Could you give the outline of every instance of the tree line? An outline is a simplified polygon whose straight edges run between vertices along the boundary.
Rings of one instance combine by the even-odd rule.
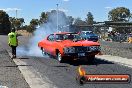
[[[42,25],[40,24],[48,23],[46,22],[51,21],[50,16],[50,15],[57,14],[57,12],[56,10],[53,10],[49,12],[43,12],[41,13],[39,18],[37,19],[34,18],[31,20],[29,25],[25,25],[25,21],[24,18],[20,18],[10,17],[9,16],[5,11],[1,10],[0,11],[0,35],[1,33],[8,34],[10,32],[11,28],[16,28],[18,30],[27,30],[25,31],[32,33],[35,29],[36,31],[36,27]],[[118,22],[131,22],[132,18],[132,15],[129,9],[124,7],[118,7],[116,8],[115,8],[110,11],[109,11],[108,15],[108,19],[109,21]],[[59,14],[63,15],[63,20],[64,18],[66,22],[67,23],[60,26],[71,25],[92,25],[96,23],[96,20],[95,22],[94,17],[92,13],[90,12],[87,13],[86,16],[85,20],[82,20],[82,19],[78,17],[79,18],[74,18],[71,16],[66,16],[66,14],[64,12],[60,11],[58,11]],[[124,32],[124,29],[125,30],[129,30],[128,29],[121,27],[123,28],[113,28],[113,31],[120,32]],[[129,31],[125,31],[125,32],[131,32]],[[99,30],[101,29],[97,29],[95,30]]]

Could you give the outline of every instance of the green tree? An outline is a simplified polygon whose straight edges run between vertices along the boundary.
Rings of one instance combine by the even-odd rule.
[[[128,19],[129,22],[132,22],[132,13],[131,13]]]
[[[18,30],[19,27],[20,29],[21,24],[20,20],[16,19],[14,22],[14,25],[17,30]]]
[[[73,30],[77,32],[77,31],[84,30],[84,27],[81,27],[81,25],[86,25],[86,22],[82,20],[80,19],[82,18],[77,17],[79,18],[76,18],[73,25],[74,25],[73,28],[70,28]]]
[[[26,25],[25,27],[27,32],[32,33],[34,32],[34,28],[30,25]]]
[[[86,23],[89,25],[93,25],[94,21],[92,20],[94,20],[93,16],[91,12],[88,12],[86,20]]]
[[[54,26],[55,28],[57,28],[57,20],[58,20],[58,29],[59,31],[64,31],[65,30],[65,31],[70,29],[68,29],[68,25],[70,24],[68,23],[68,18],[66,15],[63,11],[58,10],[58,12],[56,10],[51,10],[50,12],[47,12],[47,22],[49,22],[52,23],[52,26]],[[58,19],[57,19],[57,15],[58,15]],[[57,14],[57,13],[59,13]]]
[[[74,19],[72,16],[68,16],[67,18],[69,26],[70,25],[72,25],[74,20]]]
[[[16,27],[14,26],[15,18],[16,17],[9,17],[9,19],[11,23],[11,28]]]
[[[39,20],[37,19],[32,19],[30,22],[29,28],[30,27],[32,27],[28,29],[32,30],[29,32],[33,32],[35,30],[39,23]]]
[[[24,22],[24,18],[17,18],[17,19],[14,17],[10,17],[10,21],[13,28],[14,27],[18,30],[22,28],[20,27],[22,27]]]
[[[39,21],[37,20],[39,19],[33,19],[30,21],[30,25],[34,26],[35,28],[37,26]]]
[[[40,17],[39,24],[43,24],[43,23],[47,22],[47,17],[48,17],[46,13],[44,12],[42,12]]]
[[[86,22],[82,20],[81,21],[81,17],[80,19],[79,17],[75,19],[74,24],[75,25],[86,25]]]
[[[27,26],[29,25],[24,25],[20,28],[23,30],[27,30]]]
[[[125,22],[129,21],[129,19],[131,15],[130,10],[128,8],[122,7],[119,7],[115,8],[110,11],[109,11],[108,15],[108,19],[111,21],[118,22],[118,21]]]
[[[115,8],[110,11],[109,11],[108,15],[108,19],[111,21],[116,22],[129,22],[131,18],[131,14],[129,9],[124,7],[118,7],[116,8]],[[121,27],[120,28],[116,27],[117,28],[112,28],[113,31],[121,33],[129,33],[129,28]]]
[[[19,18],[21,24],[21,28],[25,22],[24,19],[24,18]]]
[[[0,33],[4,34],[8,34],[9,33],[11,28],[11,24],[9,20],[9,15],[5,12],[6,11],[0,10]]]

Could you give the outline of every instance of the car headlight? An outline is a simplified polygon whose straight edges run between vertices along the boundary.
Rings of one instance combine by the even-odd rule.
[[[99,46],[90,46],[89,49],[91,51],[100,51],[101,49],[101,47]]]
[[[75,48],[73,47],[65,47],[64,49],[64,53],[75,53]]]

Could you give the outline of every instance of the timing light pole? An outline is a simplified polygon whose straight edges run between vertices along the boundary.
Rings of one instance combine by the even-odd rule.
[[[16,20],[17,18],[18,10],[16,10]]]
[[[57,6],[57,31],[59,31],[58,28],[58,4],[56,4]]]
[[[18,10],[16,8],[15,13],[16,11],[16,15],[15,19],[17,20]],[[17,32],[17,27],[14,26],[16,30]]]

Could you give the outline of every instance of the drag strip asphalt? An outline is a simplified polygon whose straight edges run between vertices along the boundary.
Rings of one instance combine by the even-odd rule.
[[[87,74],[128,74],[132,75],[132,69],[125,66],[119,65],[118,64],[107,61],[106,61],[99,59],[95,59],[95,62],[92,64],[88,64],[84,61],[76,61],[72,62],[60,63],[56,60],[52,58],[38,57],[32,57],[26,56],[27,59],[24,58],[26,57],[21,57],[19,58],[20,60],[28,65],[30,65],[34,68],[35,72],[39,72],[39,73],[44,80],[46,76],[51,82],[50,83],[51,85],[55,85],[58,88],[126,88],[130,88],[132,87],[132,83],[131,82],[128,84],[86,84],[82,86],[78,85],[76,82],[77,70],[80,65],[86,70]]]
[[[19,57],[15,60],[14,58],[14,62],[19,62],[19,65],[22,65],[21,68],[23,65],[27,65],[30,68],[31,66],[30,72],[32,68],[33,70],[34,71],[30,74],[34,73],[38,75],[40,75],[36,77],[42,76],[40,77],[44,80],[47,80],[48,78],[48,84],[53,85],[58,88],[132,88],[132,84],[131,82],[127,84],[86,84],[82,86],[78,85],[76,81],[76,77],[78,73],[77,72],[78,68],[80,65],[86,70],[87,74],[128,74],[132,75],[132,68],[127,67],[122,65],[120,65],[116,63],[104,60],[102,60],[98,58],[96,58],[94,63],[90,64],[89,64],[82,60],[70,62],[60,63],[56,60],[52,58],[46,57],[42,57],[24,56],[21,57],[17,56]],[[8,49],[5,42],[5,45],[4,42],[7,39],[6,38],[2,36],[3,42],[5,49]],[[22,42],[23,40],[23,44],[24,43],[24,39],[23,38]],[[43,87],[39,87],[37,88],[41,88]],[[26,80],[26,76],[23,77],[25,77]],[[24,70],[23,72],[25,72]],[[24,75],[24,73],[22,74]],[[32,81],[34,81],[33,79]],[[52,88],[51,86],[50,88]]]
[[[132,59],[125,58],[117,56],[107,55],[97,55],[96,58],[97,58],[108,61],[119,64],[125,66],[132,68]]]

